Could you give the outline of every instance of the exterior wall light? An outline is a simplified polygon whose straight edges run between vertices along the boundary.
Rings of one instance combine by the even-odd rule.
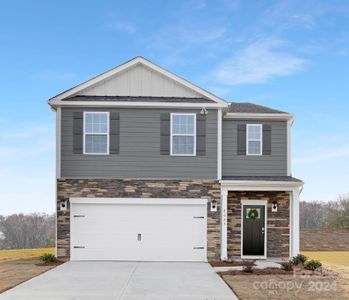
[[[277,212],[278,206],[276,201],[275,200],[272,204],[272,212]]]
[[[212,200],[210,203],[210,208],[211,212],[216,212],[217,210],[217,201],[216,200]]]
[[[207,109],[204,107],[203,107],[200,112],[201,115],[207,115],[208,113]]]
[[[66,211],[67,209],[67,200],[63,200],[61,201],[60,202],[60,210],[62,211]]]

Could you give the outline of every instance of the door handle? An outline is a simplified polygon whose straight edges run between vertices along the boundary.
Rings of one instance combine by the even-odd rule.
[[[141,241],[142,237],[141,233],[138,233],[138,241]]]
[[[263,228],[262,226],[262,234],[264,234],[265,230],[264,226]]]

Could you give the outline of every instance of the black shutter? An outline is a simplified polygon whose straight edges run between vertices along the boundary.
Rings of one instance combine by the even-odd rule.
[[[73,153],[76,154],[82,154],[83,152],[83,112],[74,112],[73,115]]]
[[[199,156],[205,156],[206,154],[206,115],[197,114],[196,119],[196,155]]]
[[[160,116],[160,154],[163,155],[170,155],[170,113],[161,113]]]
[[[237,154],[240,155],[246,155],[246,124],[238,124],[237,127]]]
[[[271,155],[271,125],[267,124],[263,124],[263,155]]]
[[[109,153],[112,154],[119,154],[120,152],[120,114],[117,112],[110,112],[110,121],[109,136],[110,134],[109,143]]]

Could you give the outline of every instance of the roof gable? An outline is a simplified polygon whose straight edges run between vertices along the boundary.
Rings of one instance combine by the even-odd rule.
[[[78,93],[78,95],[99,96],[137,96],[160,97],[200,97],[201,95],[197,92],[187,87],[168,77],[163,75],[140,63],[110,77]]]
[[[78,95],[82,96],[124,96],[147,97],[160,97],[205,98],[211,100],[215,103],[219,104],[228,105],[225,101],[205,90],[178,76],[147,60],[142,57],[137,57],[129,61],[95,77],[52,98],[49,100],[49,104],[54,106],[62,104],[61,100]]]

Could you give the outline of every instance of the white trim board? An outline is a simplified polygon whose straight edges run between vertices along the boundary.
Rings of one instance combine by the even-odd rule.
[[[61,118],[62,120],[61,108],[57,108],[56,119],[56,179],[60,178],[61,176],[61,133]]]
[[[304,184],[303,182],[296,182],[274,181],[267,181],[233,180],[219,180],[222,190],[236,191],[240,190],[253,191],[292,191],[298,188],[302,188]]]
[[[131,205],[129,204],[140,205],[197,205],[207,205],[207,199],[199,198],[108,198],[100,197],[102,198],[95,197],[97,198],[91,197],[72,197],[70,199],[70,203],[74,204],[78,203],[83,204],[124,204]]]
[[[165,107],[182,108],[200,108],[200,109],[204,107],[209,109],[210,108],[224,108],[228,105],[217,103],[182,103],[170,102],[172,103],[166,102],[137,102],[119,101],[115,102],[109,101],[61,101],[56,104],[49,103],[51,106],[56,107],[68,106],[71,107],[81,107],[79,106],[88,107],[127,107],[150,108],[161,108]]]
[[[241,200],[241,231],[240,235],[241,237],[240,242],[241,242],[240,246],[241,248],[240,255],[242,259],[266,259],[267,257],[267,208],[268,200]],[[243,225],[244,217],[243,219],[244,206],[248,206],[246,205],[258,205],[262,206],[264,205],[264,234],[264,256],[247,255],[243,255]]]
[[[262,119],[273,120],[283,120],[283,119],[287,120],[291,120],[295,119],[293,114],[285,113],[237,113],[229,112],[225,114],[224,119],[257,119],[264,120]]]
[[[222,109],[218,109],[217,114],[217,180],[221,180],[222,178],[222,141],[223,137],[222,130]]]
[[[291,146],[292,148],[291,141],[291,131],[293,123],[293,119],[287,121],[287,156],[287,175],[290,176],[291,176],[292,172],[291,167]]]
[[[204,97],[212,100],[218,104],[222,104],[226,107],[229,105],[224,100],[194,84],[171,72],[159,66],[140,56],[138,56],[118,66],[95,77],[74,87],[63,92],[53,97],[49,101],[50,106],[56,106],[62,103],[62,99],[75,95],[83,90],[111,77],[123,71],[139,64],[141,64],[157,72],[166,77],[171,79],[184,86],[200,94]]]

